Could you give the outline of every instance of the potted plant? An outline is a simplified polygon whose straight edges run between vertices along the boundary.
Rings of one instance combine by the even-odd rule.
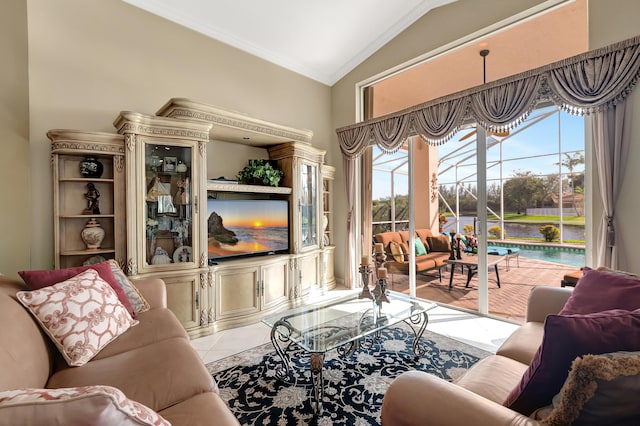
[[[246,184],[257,184],[277,187],[284,173],[278,169],[273,167],[270,162],[263,160],[249,160],[248,165],[238,172],[237,177],[239,183]]]

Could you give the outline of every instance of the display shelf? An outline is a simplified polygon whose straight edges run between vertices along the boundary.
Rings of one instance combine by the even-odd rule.
[[[95,256],[122,261],[126,259],[126,240],[125,202],[124,137],[115,134],[58,129],[48,131],[47,135],[52,142],[51,146],[53,181],[54,213],[55,268],[63,268],[81,265]],[[90,218],[96,218],[106,233],[99,249],[88,249],[81,236],[82,232]],[[97,177],[82,176],[80,165],[88,156],[98,160],[103,166],[102,174]]]
[[[207,185],[207,191],[230,192],[255,193],[270,194],[292,194],[292,188],[288,187],[275,187],[255,185],[236,184],[214,183],[209,182]]]

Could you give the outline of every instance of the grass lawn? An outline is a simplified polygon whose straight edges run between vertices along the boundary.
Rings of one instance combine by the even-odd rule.
[[[555,224],[559,224],[560,220],[560,216],[527,216],[526,214],[508,213],[504,213],[504,221],[526,223]],[[573,225],[578,225],[585,226],[585,220],[584,216],[577,217],[575,216],[566,216],[562,219],[564,224]],[[498,218],[494,215],[489,215],[487,220],[498,220]]]

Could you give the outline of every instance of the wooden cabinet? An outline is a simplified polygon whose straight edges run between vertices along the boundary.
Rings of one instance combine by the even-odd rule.
[[[289,276],[290,264],[288,255],[282,255],[232,261],[211,267],[215,291],[214,295],[215,315],[215,329],[219,330],[259,321],[262,316],[270,312],[287,305],[289,298]]]
[[[130,276],[151,276],[164,279],[167,283],[167,304],[181,320],[190,335],[199,335],[210,327],[208,310],[207,253],[205,217],[206,213],[206,144],[208,140],[210,124],[152,116],[130,112],[122,112],[114,123],[119,133],[124,135],[126,148],[127,198],[127,251],[129,255],[126,266]]]
[[[54,129],[46,133],[51,142],[53,186],[54,236],[54,260],[55,268],[63,268],[79,266],[86,262],[95,262],[105,259],[116,259],[121,263],[126,260],[125,179],[125,160],[124,139],[121,135],[105,133]],[[92,218],[104,232],[104,236],[98,247],[89,249],[81,235],[83,230]],[[89,158],[96,162],[92,164],[102,169],[101,174],[97,168],[92,176],[81,174],[81,163]]]

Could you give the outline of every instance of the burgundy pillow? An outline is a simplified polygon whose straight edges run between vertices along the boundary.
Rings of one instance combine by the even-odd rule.
[[[596,270],[584,266],[583,273],[571,295],[560,312],[559,315],[574,314],[584,314],[616,309],[623,309],[629,311],[640,309],[640,278],[635,278],[616,273]]]
[[[19,274],[30,290],[36,290],[56,284],[60,282],[65,281],[89,269],[94,269],[102,279],[108,283],[116,293],[119,300],[130,314],[135,318],[135,313],[132,306],[123,290],[119,285],[113,273],[109,262],[102,262],[95,264],[63,269],[19,271]]]
[[[613,310],[582,315],[548,315],[545,322],[543,340],[529,367],[525,372],[520,382],[510,393],[503,405],[529,416],[534,410],[550,404],[554,395],[560,391],[567,377],[574,358],[588,354],[595,355],[619,351],[640,351],[640,309],[631,312],[623,310]]]

